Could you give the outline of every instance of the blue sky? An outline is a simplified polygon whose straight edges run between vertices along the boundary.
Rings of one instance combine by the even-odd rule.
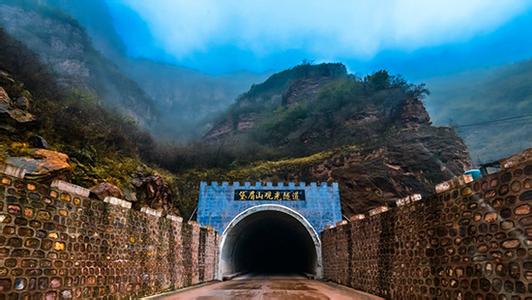
[[[240,71],[267,72],[284,69],[306,60],[317,62],[334,61],[344,62],[352,72],[362,74],[384,68],[415,79],[474,68],[513,62],[532,57],[532,0],[418,0],[335,0],[327,1],[305,0],[257,0],[253,1],[219,0],[107,0],[118,33],[124,42],[130,56],[147,58],[197,69],[207,73],[218,74]]]

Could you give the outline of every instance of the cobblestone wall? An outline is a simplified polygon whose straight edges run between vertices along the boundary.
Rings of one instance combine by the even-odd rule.
[[[198,252],[199,258],[199,265],[198,269],[199,275],[199,282],[203,282],[207,278],[215,278],[217,267],[216,263],[217,261],[218,250],[217,243],[217,235],[213,234],[214,230],[211,226],[207,228],[201,228],[200,235],[200,242],[199,246],[200,248]]]
[[[163,217],[84,197],[0,174],[0,299],[22,299],[28,296],[33,299],[59,299],[139,297],[203,282],[213,280],[216,266],[217,234],[213,229],[201,229],[196,222],[182,223],[179,217]],[[199,254],[200,230],[204,231],[204,243]],[[199,263],[200,256],[204,262]]]
[[[479,180],[414,203],[396,208],[361,220],[354,220],[350,223],[325,230],[322,234],[323,260],[325,278],[364,291],[392,299],[532,299],[532,216],[530,212],[532,203],[532,166],[530,162],[490,175]]]

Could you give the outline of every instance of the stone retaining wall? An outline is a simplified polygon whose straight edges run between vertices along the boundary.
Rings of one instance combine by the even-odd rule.
[[[137,211],[129,208],[123,200],[116,199],[105,202],[80,196],[6,175],[0,175],[0,299],[21,299],[28,296],[33,299],[124,298],[135,298],[213,280],[217,262],[217,233],[211,229],[201,229],[196,222],[183,223],[178,216],[159,217],[153,210]],[[203,236],[204,244],[200,248],[200,231]]]
[[[322,234],[324,277],[335,282],[391,299],[532,299],[532,216],[530,212],[532,203],[532,162],[522,164],[419,201],[368,217],[325,230]]]

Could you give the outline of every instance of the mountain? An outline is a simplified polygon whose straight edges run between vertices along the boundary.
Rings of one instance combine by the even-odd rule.
[[[219,161],[227,161],[228,165],[219,165],[215,168],[192,169],[184,172],[178,180],[182,183],[181,193],[193,198],[191,183],[200,179],[219,180],[282,181],[293,180],[306,181],[338,181],[340,185],[343,211],[348,216],[414,193],[428,194],[432,192],[435,184],[461,174],[472,165],[466,146],[451,128],[433,126],[421,100],[426,93],[424,86],[410,84],[401,78],[389,75],[385,70],[361,78],[348,74],[344,65],[337,63],[313,65],[305,64],[274,74],[262,83],[252,86],[248,92],[242,94],[204,137],[203,142],[217,150],[216,155]]]
[[[153,142],[150,137],[120,115],[103,109],[98,98],[84,97],[71,93],[64,86],[71,78],[54,68],[48,73],[50,65],[46,55],[35,55],[26,45],[41,45],[34,41],[17,42],[6,34],[0,45],[1,68],[3,86],[12,100],[7,100],[6,113],[10,116],[25,116],[12,101],[31,94],[32,109],[27,111],[37,119],[31,124],[1,124],[1,157],[24,157],[33,151],[27,147],[36,136],[44,137],[53,149],[67,154],[72,165],[71,175],[73,182],[87,186],[105,181],[116,183],[127,194],[135,190],[139,200],[154,203],[155,208],[172,204],[185,218],[193,214],[199,180],[264,180],[339,181],[342,191],[342,203],[345,215],[353,214],[412,193],[429,194],[434,184],[463,172],[470,164],[465,146],[450,128],[431,126],[430,119],[421,102],[425,90],[383,71],[361,78],[350,75],[342,64],[301,65],[273,75],[261,84],[254,85],[245,93],[219,118],[203,140],[182,148],[162,148]],[[28,12],[3,4],[0,9],[23,17]],[[175,172],[170,174],[163,170],[155,171],[144,163],[153,162]],[[55,11],[54,18],[43,23],[42,28],[55,24]],[[152,198],[149,194],[164,195],[163,199]],[[26,32],[28,39],[41,40]],[[157,173],[165,174],[166,184]],[[29,11],[28,17],[40,18]]]
[[[156,158],[161,157],[157,153],[158,146],[149,134],[130,119],[101,105],[99,99],[84,97],[72,93],[62,85],[57,74],[41,61],[41,57],[0,28],[0,167],[5,163],[26,169],[25,178],[38,182],[49,183],[55,179],[67,180],[85,187],[94,187],[96,196],[101,199],[107,194],[133,201],[137,207],[146,206],[172,213],[179,214],[172,191],[171,185],[175,180],[175,175],[156,167]]]
[[[157,116],[157,110],[152,99],[144,93],[140,87],[126,76],[109,60],[92,47],[91,41],[84,30],[76,21],[65,14],[46,5],[41,5],[36,1],[23,1],[1,0],[0,5],[0,26],[8,33],[37,53],[38,53],[43,63],[50,67],[55,74],[59,84],[73,93],[96,98],[109,107],[117,110],[142,124],[147,125]]]
[[[427,85],[432,94],[426,99],[426,104],[432,118],[436,124],[453,126],[466,143],[473,159],[478,163],[492,161],[532,147],[532,59],[502,66],[470,71],[426,80]]]
[[[116,66],[139,86],[154,102],[159,114],[150,129],[156,137],[168,140],[186,140],[198,137],[210,128],[212,117],[226,109],[239,95],[243,91],[247,90],[252,83],[264,80],[266,75],[242,71],[242,72],[220,75],[212,75],[188,68],[161,62],[130,56],[113,24],[113,18],[110,8],[105,0],[82,1],[56,0],[40,0],[41,5],[52,7],[69,15],[83,26],[91,40],[94,48],[107,58],[113,61]],[[130,18],[134,19],[139,17],[132,12]]]
[[[193,70],[173,65],[141,59],[133,59],[129,58],[120,63],[120,68],[141,86],[143,90],[154,99],[161,113],[152,131],[157,137],[169,140],[192,140],[199,137],[212,127],[212,118],[221,113],[231,105],[241,92],[249,88],[253,82],[263,80],[264,75],[245,72],[222,75],[209,75]]]

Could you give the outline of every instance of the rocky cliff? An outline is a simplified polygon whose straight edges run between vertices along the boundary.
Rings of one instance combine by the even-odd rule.
[[[91,41],[84,28],[79,25],[77,21],[62,12],[39,1],[25,0],[18,1],[10,0],[0,1],[0,27],[27,47],[38,54],[41,62],[50,68],[60,86],[74,94],[94,99],[104,105],[115,110],[144,125],[149,125],[158,114],[153,101],[136,83],[123,74],[115,64],[94,49]],[[19,64],[25,64],[21,60]]]
[[[230,166],[228,170],[210,171],[206,175],[218,180],[220,176],[227,180],[264,180],[336,181],[340,182],[343,210],[347,216],[413,193],[430,194],[435,184],[461,174],[472,165],[466,146],[450,127],[433,127],[422,100],[426,91],[423,86],[412,85],[383,71],[361,78],[349,75],[342,64],[324,64],[319,65],[303,65],[275,75],[241,96],[230,110],[204,138],[206,142],[231,149],[256,147],[255,155],[260,161],[251,159],[242,164]]]

